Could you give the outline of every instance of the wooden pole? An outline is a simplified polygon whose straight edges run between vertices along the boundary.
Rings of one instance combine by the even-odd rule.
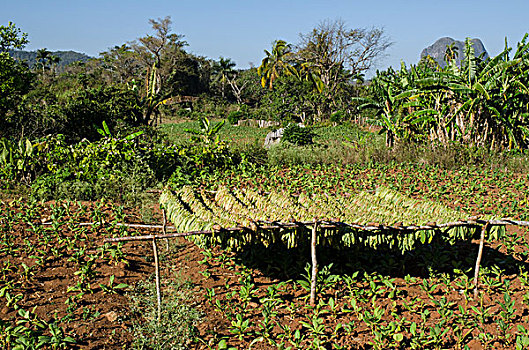
[[[183,237],[194,235],[212,234],[212,231],[189,231],[191,232],[177,233],[172,233],[164,235],[146,235],[138,236],[116,237],[106,238],[102,241],[105,243],[121,242],[136,241],[149,241],[155,239]]]
[[[160,270],[158,252],[157,246],[156,239],[152,239],[155,266],[156,284],[157,299],[158,313],[158,323],[160,322],[161,316],[161,299],[160,278]]]
[[[162,226],[162,234],[165,235],[167,234],[166,229],[167,225],[167,221],[166,212],[165,208],[162,207],[162,213],[163,217]],[[165,238],[166,246],[166,250],[169,250],[169,239],[167,238]]]
[[[492,220],[488,221],[471,219],[440,224],[400,226],[376,225],[367,225],[323,220],[319,222],[321,228],[349,228],[367,231],[375,231],[369,234],[379,234],[380,231],[393,231],[407,235],[410,231],[430,230],[439,228],[470,227],[488,224],[492,226],[504,226],[508,225],[525,226],[529,226],[529,221],[520,221],[508,219]],[[302,227],[313,224],[313,221],[290,222],[276,222],[260,220],[256,222],[261,230],[280,229]],[[163,228],[163,225],[133,224],[118,223],[114,225],[134,228],[157,229]],[[120,237],[120,240],[111,239],[105,239],[105,241],[112,242],[132,240],[151,240],[152,236],[143,236]],[[213,233],[210,229],[206,231],[194,231],[183,233],[171,234],[167,234],[167,238],[171,238],[178,236],[184,236]],[[240,226],[229,228],[222,228],[217,231],[230,232],[238,232],[252,229]],[[89,226],[99,224],[99,223],[90,222],[88,223],[78,223],[79,226]],[[176,226],[166,226],[166,230],[176,230]],[[51,222],[44,222],[43,225],[51,225]],[[131,237],[143,237],[139,239],[134,239]],[[157,238],[166,238],[160,235]]]
[[[317,281],[317,275],[318,271],[316,251],[317,235],[317,230],[318,222],[315,218],[312,229],[311,240],[311,256],[312,264],[311,279],[310,302],[310,306],[315,306],[316,293]]]
[[[485,234],[489,228],[489,222],[486,223],[486,224],[482,226],[481,231],[480,240],[477,259],[476,258],[475,273],[473,282],[475,287],[474,290],[474,297],[476,298],[478,294],[478,282],[480,267],[482,256],[483,251]]]

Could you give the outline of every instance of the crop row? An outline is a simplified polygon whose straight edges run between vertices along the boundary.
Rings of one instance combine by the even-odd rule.
[[[0,323],[0,344],[2,348],[38,348],[44,346],[55,348],[66,348],[68,344],[80,341],[75,328],[82,322],[89,322],[99,318],[102,311],[91,305],[96,294],[116,294],[129,286],[118,282],[115,275],[103,275],[99,267],[108,265],[117,267],[129,263],[122,250],[122,244],[113,245],[97,243],[100,236],[110,235],[114,236],[126,234],[126,228],[114,224],[125,219],[124,207],[110,206],[103,202],[98,202],[92,206],[70,201],[45,204],[30,200],[15,200],[0,203],[0,279],[0,298],[5,306]],[[48,299],[46,304],[55,306],[50,311],[40,302],[45,295]],[[94,222],[92,226],[80,226],[79,222]],[[62,285],[61,280],[67,281],[68,285]]]

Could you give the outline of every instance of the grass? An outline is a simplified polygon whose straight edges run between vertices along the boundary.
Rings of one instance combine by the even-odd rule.
[[[269,130],[265,128],[261,129],[247,126],[233,126],[226,122],[220,131],[220,135],[221,139],[230,141],[234,144],[239,145],[252,144],[259,141],[262,144]],[[179,144],[187,142],[192,134],[185,132],[186,129],[200,129],[200,123],[197,121],[184,121],[186,122],[161,124],[160,130],[166,134],[169,141]]]
[[[173,265],[176,261],[172,258],[182,246],[172,240],[167,246],[167,250],[162,250],[160,257],[162,264],[162,276],[161,280],[162,302],[161,320],[157,321],[157,297],[154,279],[154,274],[147,279],[136,284],[133,291],[128,293],[133,321],[132,332],[134,336],[133,349],[188,349],[191,343],[195,342],[196,332],[196,326],[202,319],[202,315],[190,301],[193,297],[193,285],[178,273],[173,273],[177,268]]]
[[[314,140],[317,145],[328,145],[341,144],[349,139],[356,140],[360,140],[368,136],[374,136],[376,135],[360,130],[356,125],[350,124],[344,124],[335,126],[320,126],[314,129],[316,136]],[[247,144],[256,144],[263,145],[265,137],[273,128],[260,128],[248,126],[233,126],[226,122],[219,132],[221,139],[230,141],[234,145],[241,146]],[[197,121],[182,121],[184,122],[162,124],[159,129],[167,135],[169,141],[176,143],[186,143],[191,135],[184,130],[188,129],[199,129],[201,124]]]
[[[131,302],[131,312],[136,315],[132,330],[134,338],[133,349],[188,349],[195,336],[195,325],[201,320],[201,314],[188,303],[191,295],[191,289],[188,283],[177,277],[163,284],[162,315],[158,323],[157,318],[157,308],[155,284],[151,281],[137,283],[133,292],[129,295]]]
[[[233,126],[227,123],[220,130],[219,135],[221,139],[229,142],[232,149],[236,152],[244,152],[259,163],[271,165],[316,164],[366,164],[375,163],[390,164],[399,163],[432,165],[447,169],[457,169],[470,166],[503,169],[520,173],[529,173],[529,154],[517,152],[506,152],[492,151],[481,148],[469,147],[461,144],[435,145],[399,144],[392,148],[385,147],[385,137],[375,132],[365,131],[355,124],[347,123],[334,126],[318,126],[314,128],[314,144],[307,146],[297,146],[286,143],[281,143],[266,150],[262,147],[267,133],[272,129],[243,126]],[[184,122],[162,124],[159,129],[166,134],[169,141],[176,143],[186,143],[191,135],[184,129],[199,129],[199,121],[186,121]]]

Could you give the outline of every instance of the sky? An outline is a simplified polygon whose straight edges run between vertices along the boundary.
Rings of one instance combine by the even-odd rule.
[[[381,28],[394,44],[386,51],[386,56],[377,62],[377,69],[385,69],[390,66],[399,67],[401,60],[408,64],[417,63],[422,49],[432,44],[439,38],[446,36],[459,40],[469,37],[481,39],[490,55],[494,56],[503,50],[506,36],[510,46],[515,47],[529,29],[527,18],[529,11],[529,0],[492,1],[488,0],[401,1],[397,0],[326,0],[257,1],[249,0],[158,0],[64,0],[0,0],[0,25],[7,25],[10,20],[24,32],[28,33],[29,44],[27,50],[46,48],[51,51],[62,50],[74,50],[95,57],[112,47],[129,42],[152,32],[149,20],[171,16],[173,32],[184,36],[189,45],[186,49],[194,54],[214,59],[221,57],[230,58],[241,68],[259,65],[264,55],[263,49],[270,49],[274,40],[281,39],[294,44],[298,42],[300,33],[307,33],[322,21],[327,20],[341,19],[351,28]]]

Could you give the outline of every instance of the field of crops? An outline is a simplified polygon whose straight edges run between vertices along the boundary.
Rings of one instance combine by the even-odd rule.
[[[218,312],[223,312],[231,332],[236,333],[242,319],[249,323],[247,341],[263,338],[263,342],[277,346],[340,348],[358,347],[445,348],[470,346],[485,347],[513,347],[527,341],[526,333],[527,293],[526,286],[527,230],[509,227],[505,240],[488,244],[484,256],[479,298],[472,297],[471,277],[478,245],[464,242],[452,246],[440,241],[424,245],[404,254],[386,249],[357,248],[344,250],[324,249],[320,250],[322,269],[319,278],[319,292],[323,294],[316,308],[307,307],[309,272],[309,251],[301,249],[294,254],[285,252],[284,247],[274,247],[255,252],[256,247],[234,259],[258,266],[264,274],[287,282],[284,287],[287,291],[276,302],[281,306],[273,309],[275,320],[270,331],[276,333],[275,337],[261,334],[259,328],[270,322],[267,309],[262,306],[267,298],[264,288],[258,289],[252,278],[242,279],[239,292],[235,293],[232,287],[218,285],[222,296],[226,295],[226,311],[222,311],[216,300],[212,300]],[[352,193],[384,185],[416,198],[428,198],[472,215],[495,214],[504,217],[527,218],[527,176],[485,169],[445,171],[433,166],[362,166],[312,168],[300,166],[287,169],[264,171],[260,176],[235,174],[224,176],[224,185],[275,191],[280,190],[293,194],[324,192],[329,194]],[[258,305],[256,311],[249,311],[242,307],[238,313],[232,314],[233,306],[243,302],[251,283],[258,296],[251,299]]]
[[[342,249],[319,246],[318,297],[316,307],[309,306],[310,256],[308,243],[290,249],[280,242],[268,246],[253,244],[234,251],[221,246],[200,248],[184,238],[160,244],[163,306],[161,320],[156,320],[151,243],[107,244],[102,238],[160,232],[145,229],[137,230],[116,225],[120,222],[160,223],[159,212],[148,218],[135,210],[106,203],[53,202],[44,204],[29,200],[6,199],[2,203],[0,234],[1,297],[4,301],[1,344],[23,344],[22,349],[39,345],[60,348],[117,348],[119,343],[136,348],[251,348],[255,349],[284,348],[344,349],[349,348],[526,348],[529,344],[529,267],[526,262],[529,255],[528,229],[508,227],[504,240],[487,242],[483,257],[478,298],[473,295],[472,275],[477,251],[476,240],[458,241],[454,246],[439,238],[406,252],[382,246],[375,247],[353,246]],[[215,191],[222,187],[280,193],[299,196],[353,194],[383,186],[416,199],[428,199],[469,215],[491,215],[527,220],[529,216],[527,188],[529,177],[503,170],[467,169],[448,171],[425,165],[373,165],[299,166],[230,171],[216,175],[201,185],[201,191]],[[82,227],[78,223],[96,223]]]

